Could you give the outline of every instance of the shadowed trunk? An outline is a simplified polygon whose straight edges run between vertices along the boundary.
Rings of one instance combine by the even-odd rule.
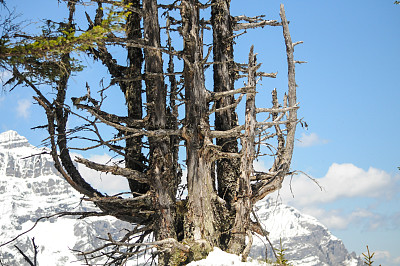
[[[69,12],[68,23],[49,34],[65,44],[56,48],[47,47],[49,36],[43,36],[44,46],[39,37],[27,38],[27,43],[35,41],[31,47],[46,47],[46,58],[38,57],[36,65],[23,61],[13,66],[13,79],[33,89],[36,94],[35,100],[45,109],[47,118],[47,127],[51,152],[56,168],[72,187],[84,195],[84,200],[93,202],[100,210],[88,213],[75,214],[83,217],[110,215],[138,226],[118,239],[110,234],[102,247],[79,253],[85,259],[108,257],[105,265],[118,265],[140,253],[152,249],[159,265],[180,265],[204,258],[215,247],[240,255],[245,261],[252,245],[252,233],[268,235],[259,222],[250,220],[250,214],[255,203],[281,187],[284,179],[290,172],[297,121],[297,110],[295,73],[294,46],[302,42],[292,43],[283,5],[281,7],[281,22],[266,20],[262,17],[230,16],[230,0],[213,0],[203,3],[197,0],[166,1],[148,0],[134,0],[114,1],[96,0],[97,7],[94,21],[87,12],[88,29],[78,26],[82,34],[75,37],[75,26],[80,22],[73,19],[77,4],[86,9],[86,2],[67,1]],[[263,77],[276,77],[276,73],[258,72],[259,67],[252,46],[247,64],[234,63],[233,40],[246,32],[234,33],[268,25],[282,26],[288,62],[288,91],[280,103],[276,89],[272,90],[272,105],[268,108],[256,108],[255,102],[257,81]],[[67,91],[76,61],[73,57],[74,52],[82,50],[104,65],[109,74],[110,85],[99,92],[90,93],[90,86],[86,84],[87,94],[67,99]],[[131,192],[110,196],[95,189],[81,174],[75,162],[100,172],[124,177],[128,180]],[[72,158],[69,150],[88,151],[104,147],[114,155],[123,157],[126,165],[102,164],[82,158]],[[187,196],[184,200],[177,192],[181,175],[178,160],[179,145],[183,142],[186,150]],[[124,94],[126,117],[105,111],[113,104],[125,107],[123,102],[105,101],[108,93],[113,93],[116,84]],[[268,172],[254,171],[252,162],[260,155],[269,155],[275,160]],[[238,125],[236,110],[245,95],[245,124]],[[213,90],[206,90],[205,69],[213,64]],[[210,22],[200,17],[200,12],[211,12],[212,44],[202,42],[209,38]],[[72,129],[68,128],[68,120],[71,115],[82,123]],[[183,43],[183,50],[174,50],[172,36]],[[47,92],[40,79],[47,80],[56,91]],[[102,126],[111,128],[115,135],[107,138]],[[236,80],[244,81],[245,87],[234,88]],[[256,113],[264,113],[263,122],[257,122]],[[127,61],[118,62],[121,54],[127,54]],[[166,32],[166,46],[161,45],[161,37]],[[56,78],[50,73],[61,66]],[[54,67],[43,70],[45,62]],[[163,58],[168,58],[168,67],[164,66]],[[122,53],[113,56],[114,49]],[[208,47],[208,53],[203,54],[204,47]],[[24,49],[32,49],[25,42]],[[238,139],[242,147],[239,153]],[[215,113],[215,122],[210,124]],[[210,61],[211,50],[214,57]],[[155,239],[147,239],[150,234]]]
[[[128,49],[128,67],[126,71],[126,77],[120,77],[123,78],[127,78],[130,80],[121,82],[121,88],[124,92],[127,108],[129,118],[137,120],[143,118],[142,103],[142,72],[141,74],[143,59],[142,48],[130,47]],[[133,169],[143,172],[145,169],[145,159],[142,153],[142,136],[134,137],[126,139],[126,149],[125,147],[126,156],[125,163],[127,168]],[[128,41],[134,41],[139,40],[142,36],[141,27],[140,23],[141,19],[140,14],[133,12],[127,17],[126,28],[126,33]],[[134,196],[148,192],[148,187],[146,184],[140,183],[134,180],[129,180],[129,186]],[[140,8],[140,0],[125,0],[125,4],[129,4],[136,8]],[[127,127],[135,128],[135,125],[131,124],[128,121]]]
[[[212,0],[212,13],[213,43],[213,60],[218,63],[213,65],[214,88],[214,92],[220,92],[233,90],[235,77],[233,55],[233,42],[232,19],[230,13],[230,0]],[[225,158],[217,160],[218,195],[227,202],[227,206],[231,213],[228,220],[225,223],[225,227],[221,236],[221,247],[227,248],[233,223],[233,219],[235,210],[232,207],[236,194],[236,185],[240,172],[240,160],[237,158]],[[215,113],[215,129],[221,131],[230,130],[237,125],[237,117],[234,106],[226,110]],[[221,147],[223,152],[238,153],[238,147],[237,138],[233,137],[227,138],[217,138],[215,143]],[[219,109],[233,104],[235,100],[233,94],[219,99],[216,103],[216,108]]]
[[[177,190],[177,182],[176,173],[173,172],[175,163],[173,160],[173,155],[170,150],[170,138],[155,136],[149,138],[149,163],[153,167],[147,172],[155,192],[154,202],[155,208],[160,211],[156,214],[155,232],[154,230],[156,240],[160,240],[168,238],[172,238],[176,239],[175,220],[176,216],[175,198]],[[149,124],[148,130],[162,129],[166,129],[167,118],[166,109],[166,100],[167,92],[163,76],[163,64],[162,55],[160,50],[160,29],[158,19],[157,0],[143,0],[143,10],[144,16],[143,20],[144,30],[144,36],[151,48],[145,49],[145,77],[147,104],[147,113]],[[159,265],[168,265],[170,258],[170,253],[164,251],[159,257]]]

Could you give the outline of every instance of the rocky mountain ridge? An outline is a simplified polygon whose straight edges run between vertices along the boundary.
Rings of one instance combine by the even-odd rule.
[[[257,215],[267,231],[270,232],[269,238],[275,248],[279,248],[281,244],[285,250],[285,257],[294,265],[334,265],[359,266],[364,265],[360,258],[354,253],[349,253],[341,240],[336,237],[322,224],[318,220],[311,216],[300,213],[297,209],[278,202],[276,199],[268,198],[267,200],[259,203],[255,206]],[[263,241],[259,238],[255,237],[250,254],[251,257],[256,258],[265,257],[265,245],[267,248],[268,252],[267,257],[272,259],[273,253],[270,247]]]
[[[0,245],[30,228],[38,218],[63,211],[72,211],[95,210],[93,205],[80,203],[80,195],[69,186],[59,175],[53,166],[52,160],[46,149],[40,149],[29,144],[28,140],[14,131],[8,131],[0,134]],[[287,257],[293,265],[344,265],[351,266],[362,265],[361,260],[353,253],[348,253],[342,241],[334,236],[320,223],[315,218],[302,214],[294,208],[278,203],[273,198],[259,203],[256,207],[258,216],[264,225],[274,246],[278,248],[280,239],[286,251]],[[15,242],[0,248],[0,261],[5,265],[11,266],[18,265],[26,265],[13,245],[17,245],[25,253],[32,255],[31,237],[35,237],[35,241],[39,248],[38,260],[40,265],[82,265],[71,250],[91,250],[101,245],[101,241],[97,237],[106,237],[107,233],[121,234],[121,229],[134,227],[111,217],[88,218],[81,220],[66,217],[55,219],[49,219],[42,221],[29,233],[21,237]],[[269,259],[273,257],[271,248],[255,236],[250,256],[255,259],[265,258],[265,247],[267,247]],[[131,261],[129,265],[143,265],[149,255]]]

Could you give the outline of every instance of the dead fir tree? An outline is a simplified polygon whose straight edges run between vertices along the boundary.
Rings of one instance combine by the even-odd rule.
[[[266,234],[258,220],[252,220],[251,215],[254,204],[280,188],[285,177],[289,174],[294,144],[298,105],[296,98],[295,65],[293,54],[296,43],[292,43],[283,4],[280,8],[281,21],[267,20],[263,16],[251,17],[230,15],[230,0],[214,0],[203,3],[197,0],[164,1],[148,0],[128,0],[120,1],[102,0],[84,1],[70,0],[65,2],[68,12],[66,21],[57,22],[48,20],[42,34],[13,34],[2,48],[1,62],[5,62],[14,76],[8,81],[34,89],[36,102],[44,109],[48,123],[37,128],[46,128],[49,134],[47,141],[56,168],[70,185],[98,207],[100,212],[86,215],[109,215],[137,225],[121,239],[113,239],[111,235],[99,249],[79,252],[89,265],[90,258],[107,257],[106,265],[120,265],[137,253],[152,247],[160,265],[179,265],[203,258],[215,247],[247,257],[254,233]],[[259,72],[260,66],[252,46],[246,63],[237,63],[234,59],[235,40],[248,30],[267,26],[282,27],[286,47],[288,71],[288,91],[279,102],[276,89],[272,90],[271,107],[256,108],[257,81],[262,78],[276,78],[276,73]],[[86,83],[86,94],[72,87],[71,76],[80,71],[82,62],[76,61],[77,55],[92,58],[106,68],[109,74],[104,80],[110,82],[96,93]],[[97,171],[125,177],[129,182],[129,196],[104,194],[87,182],[86,177],[79,172],[77,163]],[[86,151],[104,147],[122,159],[122,164],[100,164],[84,158],[73,158],[70,151]],[[268,172],[255,172],[253,162],[261,153],[262,145],[268,146],[275,161]],[[120,94],[124,99],[125,116],[107,111],[107,96],[111,94]],[[207,90],[205,83],[205,69],[213,67],[213,91]],[[238,122],[239,103],[244,100],[244,124]],[[73,128],[67,127],[70,117],[79,118],[83,123]],[[77,9],[85,11],[86,26],[78,15]],[[186,196],[180,195],[182,181],[187,187]],[[178,159],[179,149],[186,151],[184,161]],[[206,34],[212,36],[212,44],[205,44]],[[181,163],[186,168],[187,176],[182,176]],[[257,121],[257,114],[264,114],[264,121]],[[145,236],[152,236],[155,241],[145,241]],[[122,51],[126,53],[125,61],[121,59]],[[239,81],[246,84],[238,88]],[[118,49],[119,53],[113,54],[113,50]]]

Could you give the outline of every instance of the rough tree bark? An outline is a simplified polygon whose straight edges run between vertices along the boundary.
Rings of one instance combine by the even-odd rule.
[[[176,173],[173,172],[174,158],[170,150],[170,138],[161,136],[149,137],[149,163],[152,167],[148,172],[154,191],[154,205],[159,211],[154,219],[157,220],[154,231],[156,240],[160,240],[168,238],[177,238],[175,225],[176,213],[175,200],[178,183],[177,182]],[[164,83],[163,72],[163,64],[162,55],[160,49],[160,29],[158,19],[157,0],[143,0],[143,10],[144,16],[143,20],[144,30],[144,37],[151,48],[145,50],[145,77],[147,104],[147,113],[149,126],[148,130],[162,129],[166,129],[167,120],[166,105],[167,90]],[[160,265],[167,265],[170,259],[170,255],[164,252],[159,258]]]
[[[213,65],[214,92],[220,92],[233,90],[235,78],[233,51],[233,38],[232,19],[230,13],[230,0],[213,0],[211,10],[212,15],[211,20],[213,32],[213,60],[217,63]],[[221,245],[227,249],[234,218],[235,210],[232,206],[236,196],[236,185],[240,172],[240,162],[239,158],[223,158],[217,161],[218,196],[226,201],[227,207],[231,214],[227,218],[225,222],[226,227],[221,236]],[[229,109],[215,113],[215,129],[219,131],[227,131],[237,126],[237,117],[234,106]],[[216,138],[216,144],[221,147],[223,152],[238,153],[238,143],[235,137],[229,138]],[[232,106],[231,105],[235,102],[234,95],[220,98],[215,105],[216,109]]]
[[[185,107],[185,123],[182,136],[185,140],[186,153],[188,196],[187,203],[187,211],[184,224],[185,238],[190,241],[200,242],[204,240],[204,243],[210,247],[218,244],[218,236],[216,222],[216,208],[214,200],[216,196],[213,181],[211,174],[211,167],[212,163],[208,146],[211,142],[208,132],[209,128],[207,95],[205,85],[203,65],[202,62],[203,48],[199,38],[199,6],[197,0],[183,0],[181,4],[182,30],[182,34],[184,42],[184,48],[183,52],[184,60],[184,65]]]
[[[142,103],[142,70],[143,58],[142,49],[135,47],[129,47],[127,58],[129,64],[123,73],[119,73],[118,78],[124,80],[119,83],[121,89],[124,94],[126,102],[128,114],[128,118],[135,120],[139,120],[143,118]],[[145,169],[145,159],[142,153],[142,136],[126,138],[126,148],[125,163],[127,168],[142,171]],[[128,41],[135,41],[142,38],[141,25],[141,17],[137,12],[133,12],[127,17],[126,26],[126,33]],[[135,197],[138,194],[144,194],[148,191],[148,187],[146,184],[140,183],[134,180],[129,180],[130,189]],[[136,8],[140,8],[140,0],[125,0],[125,4],[129,4]],[[133,124],[127,123],[127,127],[136,128]],[[123,132],[125,135],[130,133]],[[129,79],[126,82],[125,79]]]
[[[171,1],[167,4],[154,0],[132,0],[116,1],[96,0],[97,7],[94,20],[87,13],[88,28],[86,34],[70,36],[78,22],[73,17],[79,1],[66,1],[69,9],[68,22],[53,35],[65,38],[65,49],[46,48],[45,52],[33,50],[25,57],[37,60],[36,65],[22,60],[10,60],[14,80],[31,88],[36,92],[35,99],[46,111],[51,152],[56,168],[70,185],[99,207],[100,211],[89,215],[110,215],[135,224],[135,228],[118,240],[109,237],[104,246],[92,251],[83,251],[79,254],[86,258],[107,255],[109,260],[106,265],[118,264],[149,246],[155,248],[159,265],[179,265],[203,258],[214,247],[247,257],[251,246],[253,233],[265,234],[258,220],[253,221],[250,216],[254,204],[281,187],[284,178],[289,174],[294,145],[298,106],[296,96],[294,46],[300,43],[292,43],[283,6],[281,6],[281,22],[266,20],[262,17],[230,16],[230,0],[216,0],[203,4],[197,0]],[[287,55],[289,84],[288,91],[280,104],[276,90],[272,90],[272,106],[268,108],[257,108],[255,103],[257,80],[263,77],[276,77],[275,73],[260,72],[253,46],[250,51],[248,62],[241,64],[234,61],[234,39],[244,32],[234,35],[235,31],[246,30],[266,26],[282,26]],[[110,74],[110,90],[117,88],[123,93],[126,106],[126,117],[106,112],[104,106],[106,89],[93,96],[87,84],[87,95],[67,99],[67,92],[73,70],[74,51],[83,51],[103,64]],[[108,196],[92,187],[79,172],[75,162],[95,170],[125,177],[130,184],[130,197]],[[90,150],[103,146],[124,159],[125,166],[100,164],[83,158],[72,159],[69,149]],[[269,141],[277,143],[274,163],[268,172],[254,172],[253,163],[257,156],[256,146]],[[186,148],[187,197],[177,197],[181,176],[178,159],[178,145]],[[43,72],[39,79],[31,74],[32,69],[43,67],[42,61],[48,60],[51,54],[59,74],[56,79]],[[214,89],[207,90],[205,84],[205,69],[213,64]],[[126,61],[121,64],[111,52],[110,46],[116,47],[127,54]],[[237,108],[245,95],[244,125],[238,125]],[[82,126],[72,130],[68,129],[68,118],[73,115],[82,120]],[[98,123],[112,128],[115,134],[114,138],[104,139]],[[203,36],[208,30],[214,41],[204,57],[203,50],[206,46]],[[57,90],[54,97],[41,86],[43,78]],[[90,141],[86,147],[73,147],[73,138]],[[46,42],[50,37],[35,36],[27,39],[24,48],[29,41]],[[199,10],[211,12],[211,21],[204,21]],[[257,122],[257,113],[268,113],[267,121]],[[235,81],[246,79],[246,86],[235,88]],[[183,41],[183,50],[175,50],[174,44]],[[155,241],[145,242],[145,236],[152,234]],[[180,60],[183,64],[183,71],[175,70]],[[162,46],[164,30],[166,34],[166,46]],[[163,55],[168,59],[168,67],[164,66]],[[85,131],[91,131],[95,137],[85,135]],[[184,105],[184,112],[179,112],[179,105]],[[208,60],[212,48],[213,60]],[[177,32],[180,37],[171,37]],[[165,25],[161,24],[165,17]]]
[[[250,179],[253,174],[253,162],[255,158],[256,111],[255,98],[256,76],[257,78],[256,72],[259,67],[256,63],[256,57],[254,54],[254,47],[252,46],[249,54],[248,69],[248,81],[247,85],[251,90],[246,94],[245,127],[245,132],[242,138],[241,143],[242,148],[241,153],[240,176],[238,179],[236,187],[236,202],[234,203],[235,213],[235,220],[231,232],[232,236],[229,245],[229,251],[236,254],[242,253],[245,248],[246,236],[252,237],[249,233],[250,227],[250,213],[252,209],[251,196],[252,193]],[[248,252],[244,254],[243,258],[246,259]]]

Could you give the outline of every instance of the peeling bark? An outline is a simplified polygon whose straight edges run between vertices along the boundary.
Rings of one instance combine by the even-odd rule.
[[[232,19],[230,13],[230,0],[214,0],[212,3],[212,15],[211,20],[213,31],[213,60],[218,63],[213,65],[214,92],[220,92],[233,91],[235,77],[233,55],[233,42]],[[223,248],[227,248],[233,223],[234,209],[232,205],[236,196],[236,185],[240,172],[240,160],[237,158],[224,158],[217,161],[218,195],[227,202],[227,206],[231,213],[226,223],[225,233],[222,234],[220,240]],[[221,110],[215,113],[215,130],[220,131],[227,131],[237,126],[237,116],[235,110],[235,100],[233,95],[229,95],[219,98],[216,102],[216,110]],[[221,152],[238,153],[238,146],[237,139],[235,136],[226,138],[216,138],[216,144],[221,147]]]
[[[297,126],[297,106],[295,74],[294,46],[292,42],[283,4],[280,5],[280,14],[282,21],[282,25],[286,48],[288,68],[288,94],[284,101],[285,106],[283,108],[289,111],[288,120],[278,124],[286,124],[286,141],[284,142],[280,133],[280,128],[276,126],[278,138],[278,144],[280,147],[272,167],[269,172],[270,178],[253,184],[252,185],[253,190],[252,201],[254,203],[262,199],[269,194],[281,188],[283,180],[289,172],[294,147],[296,124]],[[276,96],[272,96],[275,102]],[[271,124],[271,126],[276,125],[276,124]],[[274,104],[276,108],[276,103],[274,103]]]
[[[250,215],[252,208],[251,195],[252,193],[250,180],[253,173],[253,162],[255,158],[255,143],[256,115],[255,96],[256,92],[255,89],[246,95],[245,131],[244,135],[241,140],[242,148],[241,153],[240,176],[237,183],[236,190],[236,200],[234,204],[235,211],[235,217],[234,224],[232,228],[232,235],[229,244],[229,251],[236,254],[239,254],[243,252],[245,247],[246,239],[250,229]],[[248,87],[256,87],[256,72],[258,67],[252,45],[249,55],[248,70]]]
[[[204,80],[204,71],[201,63],[202,59],[202,44],[199,38],[199,15],[198,2],[195,0],[183,0],[181,5],[182,27],[182,33],[184,41],[184,55],[186,58],[184,68],[184,80],[186,105],[185,106],[185,121],[183,137],[186,143],[187,165],[187,180],[188,188],[187,213],[185,217],[185,238],[191,241],[200,241],[204,240],[211,245],[216,245],[218,236],[217,232],[215,212],[215,205],[213,201],[215,193],[211,173],[211,162],[206,148],[208,137],[203,129],[209,127],[207,114],[208,110],[207,95]]]
[[[157,240],[169,238],[177,239],[175,224],[176,216],[175,198],[177,191],[177,179],[173,167],[176,162],[173,161],[173,155],[170,151],[170,139],[157,136],[149,137],[149,144],[150,152],[149,163],[152,167],[148,172],[155,195],[155,207],[160,210],[156,217],[157,222],[155,225],[155,236]],[[147,101],[147,115],[149,118],[149,130],[161,129],[165,129],[167,121],[166,106],[166,100],[167,92],[163,76],[163,62],[160,50],[156,49],[145,49],[145,78]],[[160,48],[160,29],[158,19],[157,0],[143,0],[143,11],[145,15],[143,20],[144,28],[144,37],[148,41],[148,45],[156,48]],[[171,254],[164,252],[159,258],[159,265],[168,265]],[[148,73],[158,73],[162,75],[148,75]]]
[[[35,99],[46,111],[51,152],[56,168],[72,187],[84,195],[84,200],[94,202],[101,210],[92,215],[110,215],[138,225],[119,240],[109,238],[107,243],[95,250],[80,253],[85,256],[108,249],[109,265],[116,265],[146,247],[157,247],[158,264],[163,265],[178,265],[202,258],[215,246],[236,254],[242,254],[245,260],[251,247],[253,232],[267,234],[258,221],[254,222],[249,217],[255,203],[281,187],[284,179],[290,172],[299,105],[296,101],[295,63],[301,63],[293,59],[294,46],[302,42],[292,43],[283,6],[281,6],[281,22],[264,20],[263,16],[251,17],[242,16],[230,17],[230,0],[215,0],[203,5],[197,0],[185,0],[159,5],[156,0],[141,0],[107,1],[99,0],[94,20],[86,13],[90,30],[101,26],[107,14],[103,5],[130,12],[124,17],[126,38],[110,31],[105,38],[96,39],[87,53],[102,63],[109,72],[112,86],[117,85],[124,95],[127,115],[118,115],[107,112],[103,105],[105,89],[100,93],[101,101],[91,97],[89,85],[85,96],[70,98],[75,108],[68,108],[66,96],[71,75],[71,54],[67,52],[57,55],[63,70],[56,81],[52,80],[56,94],[42,93],[39,82],[32,81],[15,66],[13,74],[15,79],[33,89],[37,95]],[[267,26],[282,26],[286,47],[288,67],[288,91],[280,104],[277,91],[272,90],[272,105],[267,108],[256,108],[255,102],[257,79],[264,77],[276,78],[276,73],[258,72],[259,67],[252,46],[247,64],[235,63],[233,55],[234,31]],[[101,164],[77,157],[75,161],[95,170],[127,178],[131,190],[130,197],[104,195],[89,184],[79,172],[70,155],[70,139],[88,140],[89,144],[75,149],[85,151],[103,147],[123,157],[124,166]],[[273,139],[277,143],[274,164],[268,172],[253,172],[253,162],[259,154],[255,146]],[[187,198],[176,198],[181,175],[178,162],[178,147],[182,139],[186,148]],[[111,52],[110,45],[116,45],[127,52],[127,64],[120,65]],[[212,63],[214,86],[212,91],[206,91],[204,72]],[[73,30],[75,23],[73,17],[78,1],[68,1],[69,15],[66,29]],[[213,30],[213,43],[204,58],[203,32]],[[242,99],[246,99],[244,124],[238,125],[236,109]],[[171,35],[178,31],[183,41],[183,51],[174,50]],[[82,126],[71,130],[67,129],[68,118],[73,115],[83,120]],[[112,128],[116,136],[105,138],[98,124]],[[200,17],[200,9],[211,11],[211,21],[206,21]],[[247,85],[235,89],[235,81],[247,77]],[[167,46],[162,48],[160,37],[164,29],[167,35]],[[257,121],[256,113],[268,113],[266,121]],[[144,238],[152,233],[156,240],[145,244]],[[178,60],[183,61],[183,72],[174,68]],[[82,131],[91,131],[95,136],[79,135]],[[163,54],[168,60],[168,67],[164,70]],[[178,110],[180,104],[185,106],[184,116]],[[133,235],[137,236],[138,241],[132,244]],[[209,123],[215,113],[214,125]],[[164,8],[163,17],[157,12]],[[166,25],[159,25],[164,17]],[[213,51],[213,62],[208,62]],[[239,153],[238,139],[242,147]]]

